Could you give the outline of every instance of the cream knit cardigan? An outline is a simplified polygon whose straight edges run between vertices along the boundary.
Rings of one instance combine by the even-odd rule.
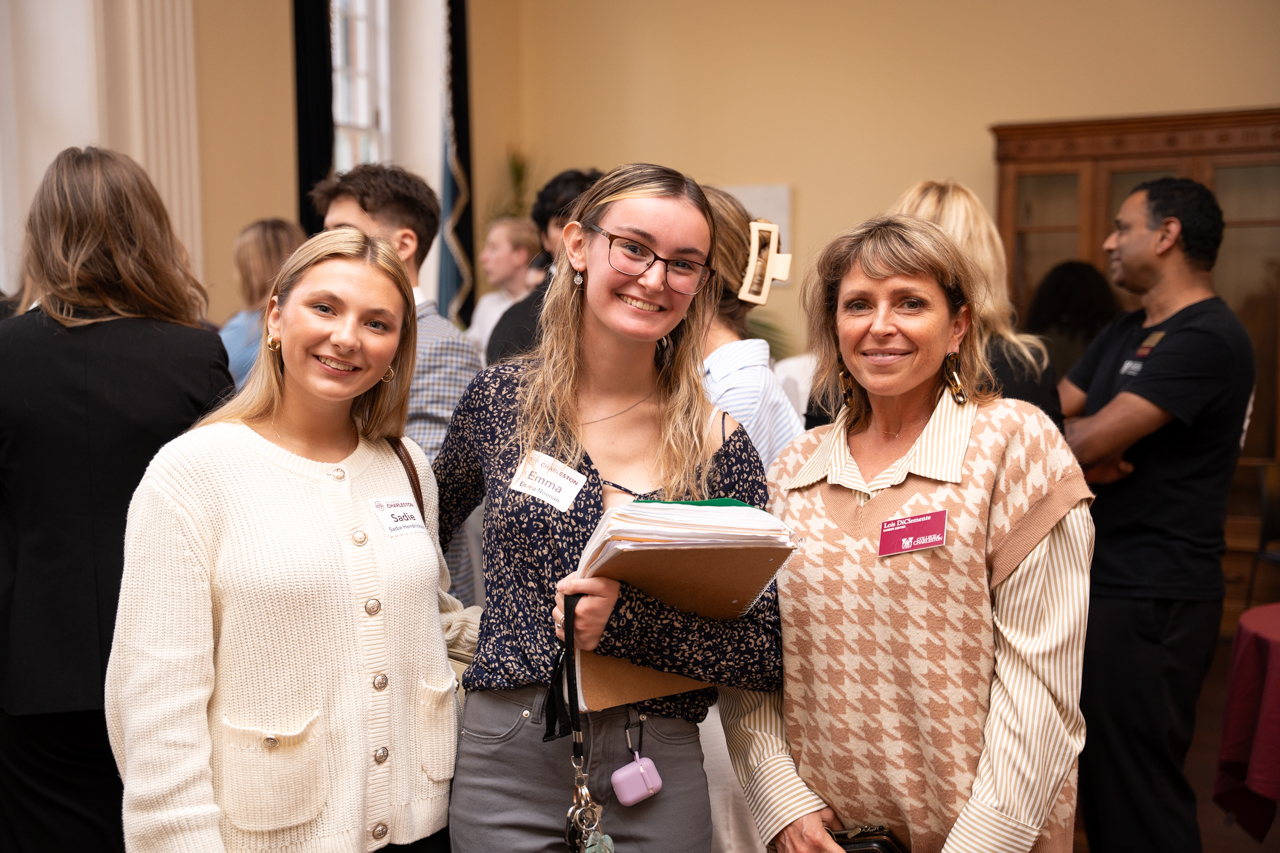
[[[436,533],[437,488],[422,450],[407,440],[421,479],[427,530],[406,530],[380,516],[374,505],[414,503],[406,473],[387,443],[362,440],[353,454],[337,465],[306,460],[269,443],[243,424],[216,424],[191,431],[165,446],[152,462],[129,507],[123,585],[106,685],[106,715],[111,742],[124,784],[124,827],[129,851],[361,851],[417,840],[445,826],[459,712],[446,646],[474,650],[480,608],[464,608],[450,596]]]

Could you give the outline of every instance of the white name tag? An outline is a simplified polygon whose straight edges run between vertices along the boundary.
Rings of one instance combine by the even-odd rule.
[[[389,535],[396,536],[413,533],[428,533],[427,528],[422,518],[414,497],[410,496],[375,498],[370,502],[379,519],[385,525]]]
[[[568,511],[587,479],[584,475],[549,456],[538,452],[532,452],[519,466],[510,485],[510,489],[534,496],[554,506],[562,512]]]

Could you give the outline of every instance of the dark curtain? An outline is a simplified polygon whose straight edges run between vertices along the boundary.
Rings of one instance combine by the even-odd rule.
[[[446,122],[445,166],[442,193],[444,251],[441,255],[440,306],[453,321],[469,324],[474,302],[473,273],[474,243],[470,183],[471,161],[466,0],[448,0],[448,118]]]
[[[315,211],[307,194],[315,184],[329,175],[333,165],[334,148],[333,95],[333,75],[331,49],[331,17],[329,0],[293,0],[294,19],[299,223],[308,235],[323,231],[323,217]]]

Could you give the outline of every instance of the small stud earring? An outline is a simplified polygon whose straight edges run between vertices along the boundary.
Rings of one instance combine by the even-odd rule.
[[[386,372],[381,378],[381,382],[390,382],[394,378],[395,374],[394,368],[389,367]]]

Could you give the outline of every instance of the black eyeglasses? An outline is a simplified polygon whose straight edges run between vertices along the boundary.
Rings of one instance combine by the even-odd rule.
[[[587,226],[609,240],[608,260],[611,267],[626,275],[641,275],[657,261],[662,261],[666,267],[665,284],[674,291],[686,295],[694,295],[715,277],[715,271],[704,264],[684,259],[670,259],[659,257],[647,246],[632,238],[612,234],[597,226]]]

